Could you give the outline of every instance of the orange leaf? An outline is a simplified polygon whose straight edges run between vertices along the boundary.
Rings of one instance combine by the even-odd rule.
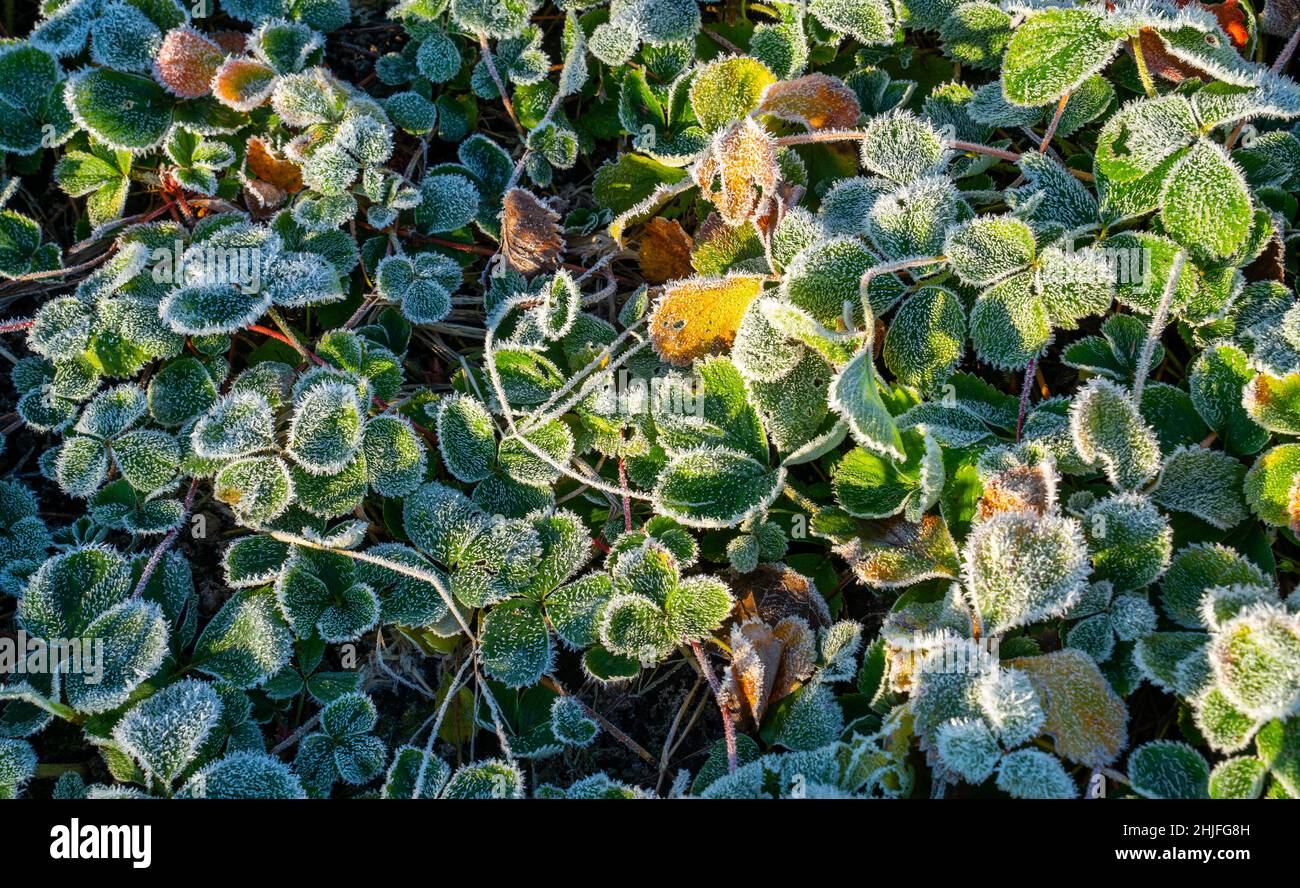
[[[639,256],[642,273],[647,283],[658,284],[691,276],[693,271],[691,261],[692,241],[678,221],[655,217],[646,224],[640,245]]]
[[[501,215],[501,248],[508,265],[526,276],[557,268],[565,244],[559,225],[560,217],[528,190],[514,187],[505,195]]]
[[[213,76],[225,57],[225,52],[218,44],[189,27],[181,27],[169,31],[163,40],[154,64],[154,76],[157,82],[175,95],[182,98],[198,98],[210,93]]]
[[[653,346],[661,358],[671,364],[688,367],[695,358],[723,352],[730,348],[740,321],[747,307],[761,292],[764,276],[738,274],[725,277],[687,279],[667,286],[652,312],[649,322]]]
[[[771,115],[788,122],[802,124],[811,130],[849,128],[856,125],[862,113],[855,93],[837,78],[821,73],[814,73],[791,80],[771,84],[767,87],[757,111],[762,114]]]
[[[280,158],[273,154],[268,145],[259,138],[250,137],[247,141],[246,162],[248,171],[255,177],[268,183],[288,194],[294,194],[302,189],[301,170],[297,164],[289,160]]]

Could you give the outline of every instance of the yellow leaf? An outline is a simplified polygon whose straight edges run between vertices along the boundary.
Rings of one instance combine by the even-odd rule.
[[[654,308],[649,321],[653,347],[664,361],[679,366],[688,366],[697,358],[726,351],[731,345],[742,317],[747,307],[761,292],[764,276],[738,274],[725,277],[693,278],[668,285]]]
[[[1045,655],[1007,660],[1002,665],[1025,672],[1039,695],[1046,717],[1042,732],[1054,738],[1057,753],[1070,761],[1092,768],[1113,764],[1127,745],[1127,708],[1090,656],[1078,650],[1062,649]]]

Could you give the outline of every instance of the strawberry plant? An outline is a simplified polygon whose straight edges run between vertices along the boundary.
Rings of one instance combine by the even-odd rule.
[[[837,0],[717,7],[690,0],[220,0],[64,0],[8,13],[0,46],[0,355],[9,369],[0,396],[0,798],[304,798],[994,797],[1289,798],[1300,795],[1300,357],[1295,235],[1300,202],[1300,87],[1290,73],[1300,36],[1293,4],[1164,0],[1119,3]]]

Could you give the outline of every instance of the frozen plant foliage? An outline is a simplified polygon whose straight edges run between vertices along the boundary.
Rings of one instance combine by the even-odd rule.
[[[0,796],[247,798],[1044,797],[1275,798],[1300,796],[1300,636],[1292,542],[1300,523],[1300,309],[1294,294],[1300,91],[1289,73],[1295,4],[1089,4],[827,0],[721,9],[692,0],[558,4],[532,0],[227,0],[204,10],[173,0],[65,0],[40,4],[0,45],[0,349],[8,373],[0,414],[0,638],[37,641],[0,685]],[[54,767],[97,759],[84,776]]]

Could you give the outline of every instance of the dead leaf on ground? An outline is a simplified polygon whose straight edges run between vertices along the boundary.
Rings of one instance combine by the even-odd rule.
[[[292,161],[277,156],[265,142],[255,137],[250,137],[247,141],[246,164],[248,171],[255,177],[274,186],[286,194],[295,194],[301,190],[303,186],[300,167]]]
[[[507,263],[515,270],[526,276],[553,270],[558,266],[565,244],[559,224],[561,217],[531,193],[523,188],[513,188],[504,196],[501,217],[501,249]]]

